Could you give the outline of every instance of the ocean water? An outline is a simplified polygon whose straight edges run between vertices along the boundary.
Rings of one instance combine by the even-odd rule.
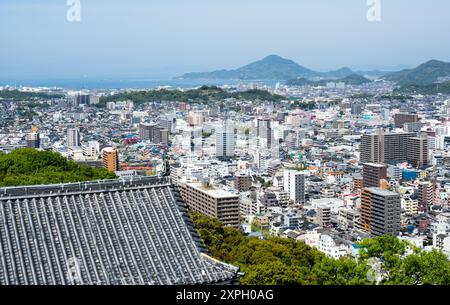
[[[36,79],[10,80],[0,79],[0,87],[13,86],[17,87],[21,86],[30,87],[59,87],[69,89],[135,89],[154,88],[164,86],[169,86],[175,88],[192,88],[204,85],[211,86],[236,85],[241,84],[255,84],[273,86],[278,82],[276,81],[258,80],[219,80],[197,79],[154,78],[82,78],[64,79]]]

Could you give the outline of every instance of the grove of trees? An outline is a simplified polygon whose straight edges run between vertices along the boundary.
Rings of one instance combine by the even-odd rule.
[[[374,266],[370,265],[374,258],[380,262],[384,276],[379,284],[392,285],[419,285],[423,284],[442,285],[450,285],[450,262],[444,253],[436,251],[428,252],[422,251],[407,243],[391,236],[385,236],[364,240],[358,245],[360,254],[357,259],[350,257],[337,260],[327,257],[316,249],[310,247],[303,243],[288,239],[271,237],[264,240],[257,238],[244,236],[240,231],[230,227],[224,227],[219,220],[211,218],[195,213],[190,213],[199,234],[213,257],[223,261],[240,267],[245,274],[241,279],[241,284],[250,285],[373,285],[377,283],[369,275]]]
[[[240,92],[228,92],[218,87],[213,87],[203,86],[199,88],[184,91],[178,90],[170,90],[164,89],[158,90],[126,92],[110,96],[106,96],[102,97],[97,107],[105,107],[108,102],[114,102],[127,100],[131,100],[137,104],[152,102],[173,101],[195,102],[198,103],[217,102],[228,98],[232,98],[246,100],[250,100],[279,101],[285,99],[281,96],[272,94],[266,91],[257,89]]]
[[[93,168],[70,161],[56,152],[41,151],[30,149],[17,149],[8,154],[0,152],[0,186],[14,186],[61,183],[108,179],[112,179],[116,177],[114,173],[111,173],[104,169]]]
[[[61,98],[64,96],[60,94],[50,94],[39,92],[25,92],[17,90],[0,90],[0,99],[4,99],[17,101],[32,100],[39,100],[46,99]]]

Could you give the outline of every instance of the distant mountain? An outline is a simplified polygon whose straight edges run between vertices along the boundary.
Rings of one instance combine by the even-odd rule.
[[[297,78],[340,78],[348,76],[354,73],[348,68],[343,68],[335,71],[325,72],[319,72],[311,70],[300,65],[291,60],[275,55],[271,55],[260,60],[242,67],[235,70],[219,70],[211,72],[187,73],[180,77],[183,79],[229,79],[252,80],[287,80]]]
[[[384,72],[385,74],[413,68],[413,67],[410,66],[405,64],[401,64],[393,66],[381,65],[360,65],[351,67],[352,70],[357,71],[375,71]]]
[[[372,81],[358,74],[352,74],[348,76],[341,79],[340,81],[345,83],[349,85],[360,85],[372,82]]]
[[[436,60],[431,60],[413,69],[408,69],[397,72],[387,74],[383,78],[387,80],[396,82],[401,85],[419,85],[423,86],[432,84],[436,82],[442,77],[450,77],[450,63],[445,62]]]
[[[356,74],[352,74],[350,75],[342,78],[336,79],[325,79],[317,81],[307,80],[309,79],[303,78],[297,78],[286,81],[286,85],[293,86],[303,86],[307,85],[314,86],[323,86],[327,84],[329,82],[342,82],[348,85],[360,85],[371,82],[372,81],[360,75]]]
[[[315,72],[318,73],[321,77],[328,78],[344,78],[354,74],[356,72],[353,72],[350,68],[346,67],[333,71],[325,72]]]

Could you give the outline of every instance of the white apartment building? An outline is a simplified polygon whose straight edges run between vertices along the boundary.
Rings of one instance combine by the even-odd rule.
[[[402,212],[408,215],[414,215],[418,214],[418,200],[414,199],[412,199],[408,196],[403,196],[401,199],[401,206]]]
[[[219,159],[232,159],[235,155],[235,148],[236,144],[235,133],[233,126],[226,125],[217,129],[216,130],[216,157]]]
[[[81,146],[81,140],[80,133],[78,128],[69,128],[67,132],[67,148],[70,149]]]
[[[283,182],[284,189],[289,195],[290,200],[296,203],[305,203],[305,177],[304,173],[294,170],[284,170],[284,184]]]
[[[318,243],[317,244],[317,249],[329,257],[336,259],[339,259],[348,255],[349,254],[348,247],[344,245],[338,245],[332,237],[328,235],[324,234],[322,234],[319,239]]]
[[[349,255],[349,248],[342,244],[338,245],[332,237],[326,234],[322,234],[317,230],[313,230],[307,232],[304,237],[306,245],[316,248],[323,253],[329,257],[336,259]]]

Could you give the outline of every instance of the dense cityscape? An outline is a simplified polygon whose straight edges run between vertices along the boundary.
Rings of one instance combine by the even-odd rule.
[[[145,90],[71,90],[56,88],[1,87],[0,149],[7,155],[26,148],[54,152],[81,165],[106,170],[114,177],[132,183],[146,177],[166,177],[190,211],[218,219],[222,224],[239,230],[248,238],[266,239],[280,237],[304,244],[335,260],[360,257],[360,243],[367,239],[391,235],[411,246],[408,251],[440,251],[450,258],[449,157],[450,133],[448,125],[450,94],[399,94],[397,83],[381,78],[358,85],[329,80],[321,84],[294,86],[278,83],[274,86],[256,82],[218,87],[204,87],[185,89],[164,87]],[[0,177],[1,186],[10,186],[48,183],[44,181],[27,182],[24,178],[16,180],[11,169],[4,169]],[[66,183],[95,179],[74,177],[59,181]],[[4,199],[11,199],[6,188]]]
[[[46,301],[92,301],[88,290],[99,291],[99,301],[192,304],[287,304],[293,302],[329,303],[363,301],[372,297],[387,300],[396,295],[404,303],[421,298],[431,303],[438,290],[450,286],[450,41],[449,2],[444,0],[420,1],[351,0],[347,1],[269,1],[247,0],[142,1],[56,0],[26,1],[1,0],[0,5],[0,32],[3,42],[0,51],[0,287],[4,300],[9,289],[17,302],[26,296],[38,301],[37,290],[48,289],[43,296]],[[54,293],[63,291],[63,299]]]

